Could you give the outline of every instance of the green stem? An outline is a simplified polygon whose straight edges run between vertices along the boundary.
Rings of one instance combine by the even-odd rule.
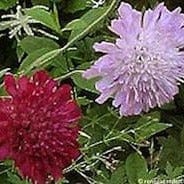
[[[55,78],[55,80],[63,80],[70,77],[75,74],[78,73],[82,73],[85,71],[83,70],[75,70],[73,71],[72,71],[66,74],[59,77]]]
[[[123,135],[119,135],[108,139],[97,142],[86,147],[80,149],[83,151],[85,151],[92,148],[102,144],[104,143],[108,143],[114,140],[118,139]]]

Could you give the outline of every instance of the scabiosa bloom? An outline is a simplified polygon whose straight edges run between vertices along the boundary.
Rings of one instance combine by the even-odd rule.
[[[11,159],[15,161],[15,165],[18,169],[22,177],[30,179],[35,184],[45,184],[50,176],[55,180],[58,180],[62,175],[63,169],[70,165],[73,159],[75,159],[80,155],[79,146],[77,140],[79,132],[79,127],[78,123],[81,113],[79,108],[71,96],[71,87],[65,84],[58,88],[56,81],[50,78],[45,71],[38,71],[30,78],[23,76],[16,80],[11,74],[6,74],[4,81],[6,90],[10,96],[0,98],[0,159]]]
[[[103,42],[94,44],[94,48],[97,52],[101,52],[105,54],[97,60],[91,68],[84,72],[84,77],[88,79],[94,77],[100,77],[101,79],[96,83],[96,87],[101,93],[100,97],[96,100],[100,104],[105,102],[109,97],[113,97],[113,105],[116,107],[120,107],[120,114],[126,116],[139,114],[143,111],[146,112],[151,108],[161,105],[170,101],[178,92],[178,86],[179,82],[183,82],[184,72],[184,53],[183,49],[184,45],[184,14],[182,14],[180,7],[171,12],[165,7],[163,3],[159,4],[154,10],[148,10],[143,13],[133,9],[130,4],[122,3],[118,10],[119,17],[111,22],[110,30],[119,36],[115,43]]]

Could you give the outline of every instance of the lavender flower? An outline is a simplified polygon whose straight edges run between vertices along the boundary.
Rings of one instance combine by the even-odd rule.
[[[120,107],[120,115],[128,116],[129,115],[137,115],[144,111],[145,112],[149,111],[150,108],[159,107],[173,99],[179,90],[178,85],[183,82],[184,74],[184,14],[181,13],[181,8],[178,8],[173,11],[169,11],[162,2],[153,10],[147,10],[144,14],[134,9],[128,4],[122,3],[118,10],[119,15],[117,19],[111,21],[110,30],[119,36],[114,43],[107,42],[95,43],[94,48],[97,52],[101,52],[105,54],[97,60],[91,68],[84,72],[83,76],[88,79],[94,77],[98,77],[102,78],[96,83],[96,89],[100,91],[101,95],[96,101],[101,104],[111,97],[113,98],[113,106]]]

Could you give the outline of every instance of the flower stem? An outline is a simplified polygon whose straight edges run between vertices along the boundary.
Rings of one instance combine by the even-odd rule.
[[[75,74],[78,73],[82,73],[85,71],[83,70],[75,70],[73,71],[72,71],[66,74],[59,77],[55,78],[55,80],[63,80],[70,77]]]

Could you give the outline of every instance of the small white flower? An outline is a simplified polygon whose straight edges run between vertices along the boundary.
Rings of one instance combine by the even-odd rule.
[[[10,29],[9,36],[11,38],[15,36],[21,36],[23,31],[28,35],[33,36],[34,34],[32,29],[29,24],[40,23],[39,21],[33,19],[29,16],[24,14],[21,9],[21,7],[19,4],[16,9],[18,11],[14,14],[10,14],[4,15],[3,14],[2,19],[11,19],[9,20],[1,21],[0,26],[1,31],[4,27],[4,29],[8,28]]]
[[[98,8],[98,7],[103,5],[105,2],[105,0],[101,0],[95,1],[96,0],[91,0],[90,3],[92,4],[92,8]]]
[[[22,36],[24,31],[27,34],[25,35],[34,36],[34,32],[38,32],[48,37],[50,37],[56,39],[58,38],[48,33],[43,30],[35,28],[31,25],[38,23],[42,24],[41,22],[32,18],[32,17],[25,14],[20,5],[18,5],[16,9],[16,13],[14,14],[12,14],[2,15],[1,19],[5,19],[4,21],[0,22],[0,30],[10,29],[9,34],[9,38],[17,37],[15,38],[18,40],[19,40],[19,36]]]

